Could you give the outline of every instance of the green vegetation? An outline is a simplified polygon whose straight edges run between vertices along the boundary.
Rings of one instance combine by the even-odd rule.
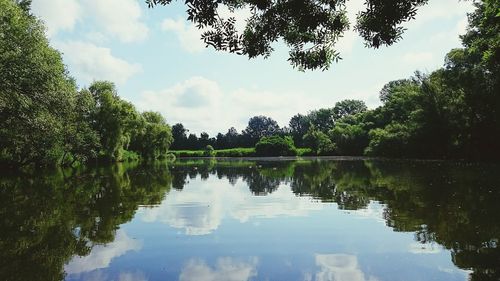
[[[110,162],[137,159],[139,154],[143,159],[158,158],[166,153],[172,141],[171,129],[160,114],[152,112],[139,113],[132,104],[120,98],[113,83],[105,81],[94,82],[88,89],[78,90],[73,79],[69,75],[63,63],[60,53],[51,47],[45,35],[45,29],[42,23],[29,12],[29,1],[0,0],[0,124],[0,164],[15,167],[34,165],[38,166],[55,165],[71,166],[93,160]]]
[[[218,156],[225,157],[291,155],[302,154],[293,147],[308,148],[307,155],[363,155],[389,157],[500,159],[500,41],[499,2],[493,0],[475,1],[476,9],[469,17],[469,29],[462,37],[463,48],[451,50],[446,56],[444,67],[428,74],[416,73],[414,77],[388,82],[380,92],[382,106],[369,110],[362,100],[346,100],[338,102],[332,107],[315,110],[305,115],[299,114],[292,117],[287,127],[281,128],[274,119],[264,116],[253,116],[240,134],[234,127],[211,138],[207,133],[187,135],[188,131],[180,122],[170,127],[158,112],[138,112],[132,104],[120,98],[114,84],[108,81],[96,81],[87,88],[78,89],[63,64],[60,53],[49,45],[43,24],[29,12],[29,1],[0,0],[0,164],[13,167],[57,165],[68,166],[89,162],[111,162],[138,159],[152,160],[166,157],[170,147],[176,156]],[[314,39],[318,46],[303,52],[301,44],[317,36],[331,36],[343,30],[345,15],[337,2],[325,5],[315,1],[298,2],[293,7],[311,8],[316,7],[321,15],[332,15],[330,19],[318,18],[312,22],[298,21],[296,12],[270,2],[254,11],[244,36],[236,41],[234,47],[243,44],[243,52],[252,56],[270,52],[270,43],[284,37],[286,42],[295,42],[291,55],[293,64],[301,67],[312,68],[325,66],[334,55],[325,49],[323,38]],[[392,44],[401,34],[400,24],[413,16],[415,9],[427,1],[410,1],[405,5],[398,5],[399,1],[370,1],[370,8],[359,15],[357,29],[372,46]],[[194,22],[220,30],[231,26],[219,26],[210,20],[217,12],[199,3],[188,1]],[[269,26],[266,22],[271,10],[290,19],[282,26]],[[316,24],[330,23],[333,18],[338,25],[319,35]],[[221,40],[221,49],[231,33],[213,37],[210,32],[205,35],[206,41]],[[257,5],[246,1],[223,3],[235,8]],[[307,27],[310,23],[314,29],[297,33],[296,28]],[[170,1],[149,1],[150,4],[166,4]]]
[[[297,151],[292,138],[288,136],[283,137],[277,136],[262,137],[258,143],[256,144],[255,149],[256,155],[261,156],[293,156],[297,155]]]
[[[288,127],[280,128],[274,119],[263,116],[256,116],[251,118],[246,129],[239,133],[231,127],[226,134],[220,133],[211,138],[204,132],[199,140],[195,134],[185,135],[187,131],[180,123],[173,126],[182,129],[179,135],[175,136],[174,149],[199,149],[208,143],[218,149],[242,147],[254,147],[261,138],[273,136],[285,137],[292,136],[295,146],[310,148],[315,155],[344,155],[353,156],[364,155],[382,157],[415,158],[439,158],[500,159],[500,73],[500,2],[491,0],[475,1],[476,11],[469,16],[469,27],[467,33],[462,36],[463,48],[451,50],[446,56],[444,67],[428,74],[417,72],[413,77],[389,82],[381,90],[379,94],[383,105],[370,111],[362,101],[354,100],[346,100],[338,102],[331,108],[324,108],[312,111],[306,115],[298,114],[292,117]],[[274,155],[272,151],[268,150],[269,155]]]
[[[0,280],[20,281],[25,280],[44,280],[57,281],[65,279],[64,267],[74,256],[88,256],[94,247],[104,245],[113,241],[121,224],[131,220],[139,206],[146,206],[160,203],[171,188],[172,178],[166,165],[139,166],[135,163],[120,163],[91,169],[58,169],[50,173],[36,169],[36,179],[29,173],[15,173],[11,171],[0,174],[0,216],[4,219],[0,221]]]
[[[295,67],[301,69],[327,69],[333,61],[341,59],[339,52],[335,49],[335,45],[351,25],[347,16],[346,1],[327,1],[319,0],[297,1],[262,1],[248,0],[202,1],[186,0],[188,19],[199,28],[204,28],[202,39],[207,46],[211,46],[215,49],[243,55],[253,58],[261,56],[267,59],[274,50],[272,44],[278,41],[282,41],[290,48],[288,61]],[[426,4],[429,0],[394,0],[390,1],[372,0],[367,0],[365,9],[357,15],[357,22],[353,27],[365,41],[366,46],[374,48],[392,45],[400,39],[404,31],[402,24],[414,19],[418,8]],[[235,25],[236,19],[219,14],[221,5],[231,10],[248,9],[251,14],[246,23],[246,28],[242,34],[237,31]],[[151,7],[170,4],[173,0],[144,0]]]
[[[234,148],[232,149],[213,150],[210,154],[206,154],[206,150],[174,150],[168,151],[178,158],[183,157],[212,157],[210,156],[219,157],[250,157],[255,156],[255,148]]]

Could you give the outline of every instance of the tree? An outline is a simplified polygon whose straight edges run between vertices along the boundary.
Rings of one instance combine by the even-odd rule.
[[[320,131],[326,134],[329,130],[333,129],[335,120],[335,114],[332,108],[322,108],[322,109],[311,111],[307,116],[308,121],[309,119],[310,124],[314,125],[315,129]]]
[[[354,115],[365,112],[368,109],[366,105],[363,101],[359,100],[351,100],[347,99],[336,103],[333,109],[333,112],[335,120],[338,120],[344,117]]]
[[[243,135],[247,136],[254,145],[258,141],[263,137],[268,137],[276,134],[280,132],[280,128],[277,122],[270,117],[260,116],[255,116],[249,119],[248,125],[244,131],[243,130]]]
[[[154,159],[159,158],[165,155],[173,140],[170,126],[167,125],[165,120],[161,114],[157,112],[146,111],[141,114],[144,120],[144,124],[131,141],[131,148],[136,151],[145,159]]]
[[[64,139],[63,135],[66,117],[70,114],[74,106],[76,91],[76,85],[64,66],[60,53],[51,47],[45,35],[45,28],[42,23],[28,13],[29,1],[24,1],[0,0],[0,125],[0,162],[9,165],[23,165],[34,164],[39,165],[56,164],[61,158],[64,152],[63,143]]]
[[[310,148],[318,155],[332,155],[337,151],[335,146],[327,135],[321,131],[316,129],[314,125],[312,125],[304,136],[304,141],[306,145]]]
[[[225,138],[227,142],[227,147],[229,148],[233,148],[238,146],[240,141],[239,139],[240,135],[239,135],[237,130],[233,127],[231,127],[227,132],[225,135]]]
[[[196,135],[194,134],[189,134],[187,142],[187,149],[198,149],[200,148],[198,143],[198,139]]]
[[[301,114],[297,114],[292,117],[289,122],[290,133],[293,137],[294,141],[297,146],[302,147],[303,145],[303,136],[306,134],[310,124],[308,117]]]
[[[76,101],[74,105],[74,108],[67,118],[66,117],[65,129],[63,133],[64,141],[64,153],[60,164],[72,166],[76,162],[84,163],[97,157],[100,149],[100,137],[98,132],[92,127],[93,119],[96,109],[96,103],[93,97],[89,91],[84,89],[77,94]]]
[[[402,88],[411,86],[414,82],[412,80],[408,79],[402,79],[398,80],[390,81],[389,83],[385,84],[379,93],[379,99],[384,103],[389,99],[392,94]]]
[[[187,133],[190,131],[185,128],[183,124],[179,123],[172,125],[172,135],[174,140],[171,148],[175,150],[185,149],[186,147],[187,137]]]
[[[274,51],[272,44],[281,40],[290,47],[289,60],[294,67],[301,69],[327,69],[332,62],[340,60],[340,55],[335,48],[335,44],[349,28],[350,24],[346,14],[346,6],[350,1],[338,1],[309,0],[305,1],[277,1],[231,0],[223,1],[201,0],[186,0],[188,18],[187,19],[204,31],[202,38],[207,46],[211,46],[218,50],[245,55],[251,58],[262,56],[267,57]],[[396,0],[392,1],[378,0],[366,0],[365,10],[358,13],[355,29],[364,39],[367,46],[377,48],[383,45],[392,45],[400,39],[404,30],[401,24],[415,18],[417,8],[427,3],[427,0]],[[246,27],[242,35],[235,28],[236,19],[233,15],[225,19],[220,13],[221,6],[225,6],[231,11],[242,9],[248,9],[251,14],[246,23]],[[149,7],[170,4],[172,0],[145,0]]]
[[[203,131],[200,135],[200,138],[198,140],[199,144],[198,145],[199,148],[205,148],[208,144],[209,146],[210,141],[210,137],[208,133],[204,132]]]
[[[118,96],[115,86],[112,82],[106,81],[95,81],[89,88],[90,93],[91,93],[96,101],[95,123],[94,124],[95,128],[99,133],[101,141],[102,155],[106,160],[118,160],[121,154],[121,150],[124,144],[127,140],[123,137],[125,126],[125,120],[123,120],[122,115],[126,103],[121,101]]]
[[[358,156],[363,155],[365,149],[369,143],[369,139],[368,132],[364,127],[363,129],[363,124],[358,124],[352,125],[340,122],[338,122],[335,127],[335,128],[330,131],[329,135],[336,148],[338,153],[341,155]]]
[[[296,156],[297,152],[292,138],[288,136],[282,137],[277,135],[273,135],[275,136],[262,137],[256,145],[255,147],[256,155],[261,156]]]

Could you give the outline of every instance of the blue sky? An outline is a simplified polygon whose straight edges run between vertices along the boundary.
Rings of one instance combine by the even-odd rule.
[[[161,112],[170,124],[181,122],[192,132],[198,134],[205,131],[212,135],[218,132],[226,132],[229,127],[233,126],[240,130],[244,129],[249,118],[255,115],[265,115],[274,118],[281,126],[285,126],[293,115],[324,107],[332,107],[336,102],[347,98],[364,100],[371,109],[379,105],[378,93],[384,84],[392,80],[409,77],[417,70],[429,72],[441,66],[445,55],[450,49],[461,46],[458,35],[464,33],[467,25],[466,13],[473,10],[470,1],[446,0],[430,0],[428,5],[419,10],[416,20],[406,24],[407,30],[400,42],[390,47],[376,50],[365,48],[361,39],[353,32],[348,32],[337,45],[343,59],[326,71],[300,72],[289,66],[287,48],[279,43],[274,46],[276,50],[269,59],[255,59],[219,52],[206,48],[199,39],[201,32],[187,22],[183,0],[167,6],[148,9],[144,0],[33,0],[33,12],[45,22],[52,46],[60,50],[71,74],[77,81],[80,87],[88,86],[93,80],[110,80],[116,83],[121,97],[132,102],[141,110],[152,110]],[[363,7],[364,0],[351,0],[347,3],[350,19]],[[238,27],[243,28],[247,11],[237,11]],[[226,16],[229,11],[222,11]]]

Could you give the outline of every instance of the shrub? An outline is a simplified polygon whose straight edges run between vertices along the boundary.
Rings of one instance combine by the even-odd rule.
[[[326,134],[318,130],[317,131],[312,125],[311,127],[303,138],[305,143],[318,155],[334,155],[336,151],[336,147],[335,145]]]
[[[262,137],[255,147],[256,155],[261,156],[293,156],[297,155],[297,150],[295,146],[292,138],[288,136],[284,137],[276,136],[269,137]]]
[[[209,157],[214,156],[214,154],[215,156],[214,149],[211,145],[207,145],[205,148],[203,155]]]

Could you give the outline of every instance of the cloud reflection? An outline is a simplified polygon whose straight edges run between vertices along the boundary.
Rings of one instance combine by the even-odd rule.
[[[181,191],[172,191],[158,208],[140,210],[142,220],[148,222],[163,222],[175,228],[183,229],[186,235],[208,235],[218,228],[225,216],[245,222],[253,218],[271,218],[279,216],[306,216],[310,211],[323,209],[322,204],[315,204],[309,197],[297,197],[290,191],[288,186],[282,186],[272,193],[266,196],[253,196],[245,183],[238,183],[234,186],[226,182],[222,182],[215,179],[209,179],[205,181],[193,181]]]
[[[352,255],[342,254],[316,254],[315,259],[316,265],[320,267],[320,271],[315,274],[315,279],[313,280],[320,281],[376,281],[377,279],[371,276],[366,277],[359,267],[358,261],[356,256]],[[308,280],[312,280],[312,276],[310,275]]]
[[[235,281],[243,281],[250,280],[250,278],[257,276],[257,272],[256,268],[258,260],[255,256],[245,261],[237,260],[230,257],[226,257],[222,258],[218,258],[214,269],[212,268],[203,261],[199,259],[190,259],[183,268],[178,279],[181,281]]]
[[[107,244],[94,246],[90,254],[86,256],[75,256],[65,267],[65,272],[68,274],[75,274],[92,271],[97,269],[106,268],[110,265],[112,259],[123,255],[130,250],[137,251],[142,248],[142,243],[127,236],[124,230],[118,230],[114,242]]]

